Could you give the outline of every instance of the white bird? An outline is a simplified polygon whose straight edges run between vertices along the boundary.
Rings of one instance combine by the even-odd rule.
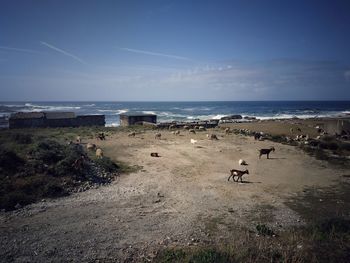
[[[191,138],[191,142],[190,140],[191,144],[196,144],[198,140],[192,139]]]

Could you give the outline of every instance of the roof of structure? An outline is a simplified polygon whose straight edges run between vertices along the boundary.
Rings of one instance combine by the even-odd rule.
[[[10,118],[13,119],[33,119],[44,118],[44,113],[42,112],[19,112],[11,114]]]
[[[36,119],[40,118],[53,119],[62,119],[75,118],[76,116],[74,112],[16,112],[18,113],[11,114],[11,119]]]

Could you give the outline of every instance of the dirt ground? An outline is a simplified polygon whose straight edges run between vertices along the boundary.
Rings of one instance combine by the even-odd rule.
[[[285,205],[284,201],[298,194],[308,187],[323,187],[339,183],[343,174],[350,172],[329,167],[326,162],[316,160],[294,147],[266,141],[256,141],[252,138],[233,134],[225,135],[221,129],[192,133],[183,130],[178,137],[169,131],[161,131],[162,135],[160,141],[154,138],[155,131],[138,132],[135,137],[128,137],[126,132],[114,133],[104,142],[91,140],[103,149],[105,155],[113,159],[140,166],[139,172],[122,175],[110,185],[54,200],[46,200],[13,212],[0,213],[0,262],[58,262],[65,261],[94,262],[98,260],[116,262],[150,260],[159,248],[178,245],[182,246],[221,242],[235,235],[235,225],[242,225],[253,228],[259,221],[282,228],[290,226],[303,224],[303,218]],[[227,181],[230,169],[249,169],[249,175],[244,175],[242,183]],[[265,155],[259,160],[257,149],[274,146],[276,150],[267,160]],[[206,133],[214,133],[218,135],[219,140],[207,140]],[[238,159],[243,159],[249,164],[243,167],[238,164]],[[150,157],[151,152],[158,152],[161,157]],[[189,139],[194,139],[198,142],[192,145]]]

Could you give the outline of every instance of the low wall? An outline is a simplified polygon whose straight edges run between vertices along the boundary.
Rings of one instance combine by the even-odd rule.
[[[49,127],[53,128],[62,127],[69,127],[92,126],[105,126],[105,115],[82,115],[75,118],[53,119],[40,118],[24,119],[19,119],[9,118],[9,129],[26,128],[44,128]]]
[[[82,115],[76,117],[76,125],[79,126],[105,126],[105,116],[103,115]]]

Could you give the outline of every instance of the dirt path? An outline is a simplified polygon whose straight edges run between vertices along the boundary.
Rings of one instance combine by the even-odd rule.
[[[344,171],[328,169],[326,163],[314,159],[293,147],[269,142],[259,142],[247,137],[226,134],[218,130],[219,141],[209,141],[204,132],[193,135],[185,133],[181,136],[175,136],[168,131],[162,132],[162,140],[154,140],[154,132],[148,131],[131,138],[121,132],[114,135],[104,142],[97,142],[108,157],[144,167],[139,172],[121,176],[110,185],[80,193],[64,198],[37,203],[18,211],[0,214],[0,261],[29,262],[92,261],[100,259],[113,262],[138,261],[143,257],[151,259],[153,251],[168,245],[190,245],[196,243],[209,243],[224,239],[234,233],[233,225],[242,224],[253,227],[256,222],[268,219],[272,223],[281,222],[285,225],[303,224],[298,215],[283,204],[284,199],[297,194],[307,186],[320,187],[335,183]],[[244,177],[245,183],[228,182],[229,169],[249,169],[250,174]],[[257,157],[257,148],[273,146],[277,149],[268,161],[264,156],[260,161]],[[245,167],[239,167],[238,159],[245,159],[249,165]],[[161,157],[155,158],[150,156],[150,152],[158,152]],[[190,143],[191,137],[199,141],[194,145]]]

